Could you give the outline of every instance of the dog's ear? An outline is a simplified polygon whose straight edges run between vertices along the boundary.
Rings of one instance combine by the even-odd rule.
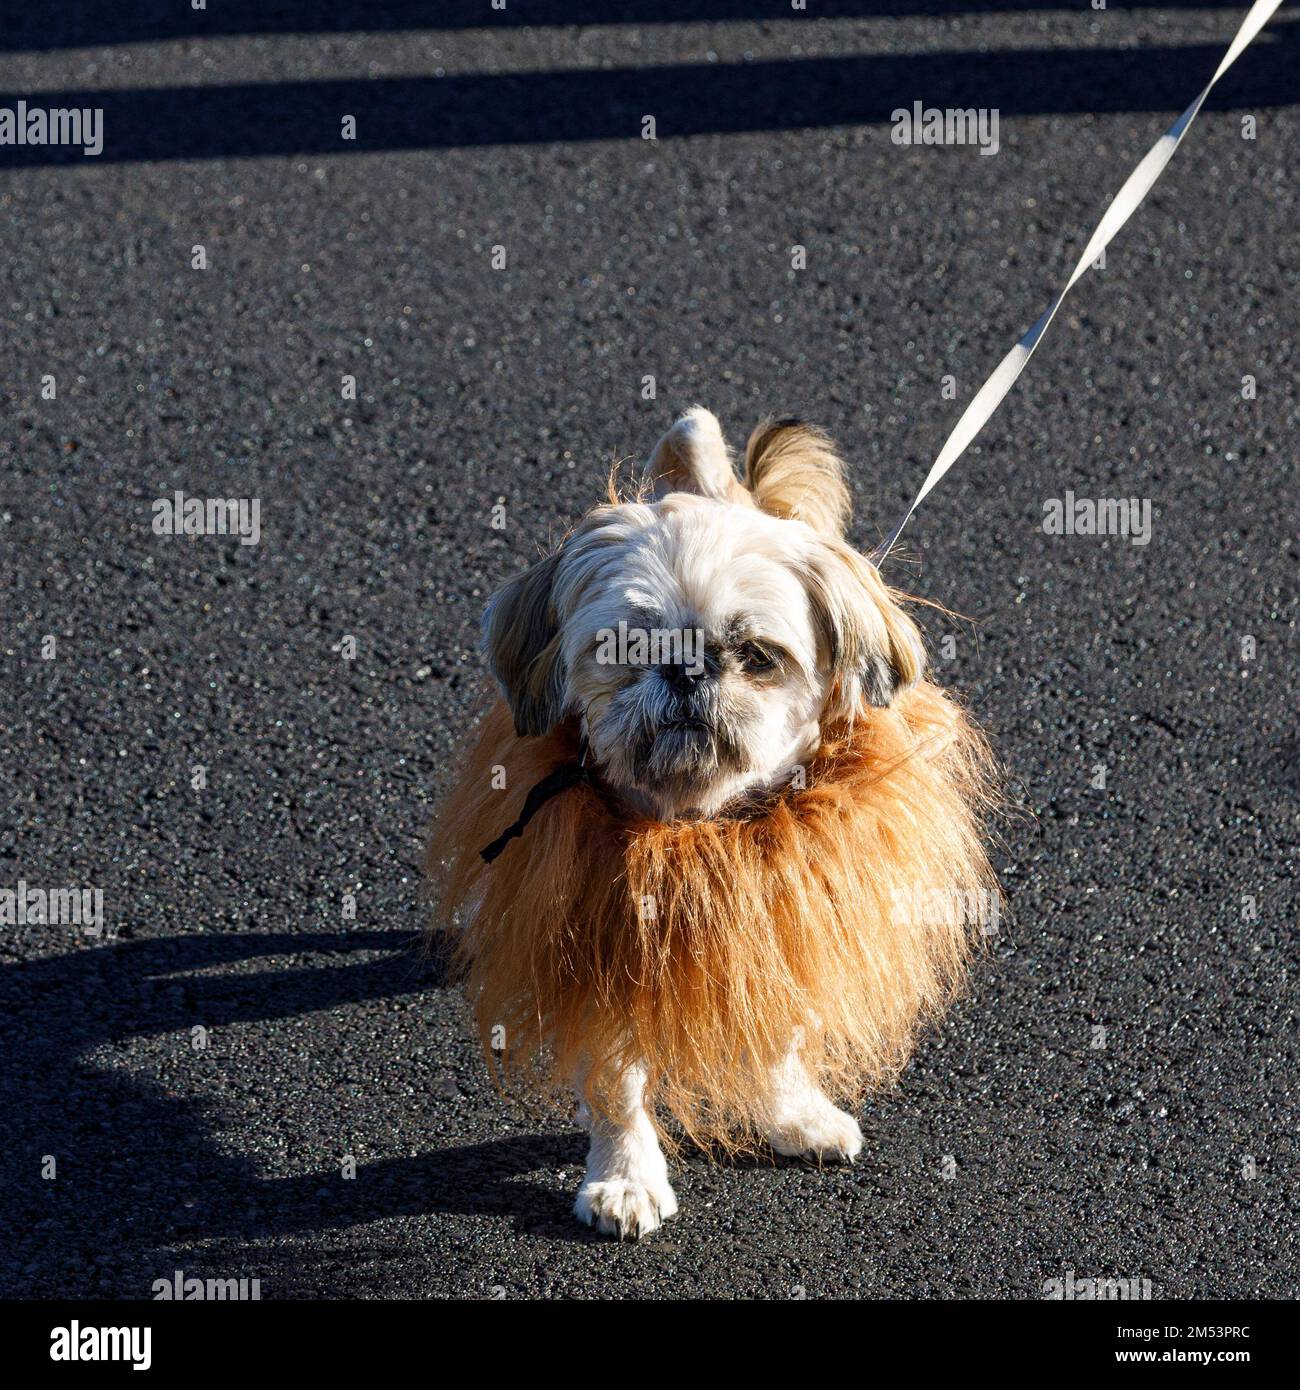
[[[717,418],[705,408],[695,406],[682,415],[656,445],[646,469],[646,479],[657,499],[670,492],[689,492],[720,501],[745,500],[745,494],[733,470],[730,455]]]
[[[550,732],[563,717],[564,672],[560,649],[559,626],[553,604],[553,589],[560,558],[559,550],[503,584],[490,598],[483,620],[483,644],[492,669],[510,705],[518,735],[540,736]]]
[[[825,536],[842,537],[851,511],[850,495],[843,476],[843,466],[832,441],[824,433],[792,417],[763,420],[752,433],[746,447],[745,482],[761,510],[782,518],[800,520]]]
[[[832,678],[824,722],[850,721],[863,703],[879,708],[889,707],[897,695],[919,681],[924,669],[925,653],[919,629],[901,608],[873,565],[844,542],[833,537],[819,545],[808,560],[804,575],[822,642],[830,662]]]

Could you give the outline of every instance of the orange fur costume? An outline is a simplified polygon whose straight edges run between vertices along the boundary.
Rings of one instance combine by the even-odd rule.
[[[892,1080],[906,1063],[920,1024],[937,1014],[961,984],[979,925],[997,891],[981,842],[980,820],[992,800],[987,745],[953,701],[923,681],[883,709],[863,709],[853,726],[828,730],[805,783],[767,797],[742,816],[667,823],[623,820],[594,786],[580,784],[547,802],[493,864],[479,854],[515,816],[528,788],[579,753],[573,721],[544,738],[517,737],[504,704],[491,709],[458,784],[440,813],[429,863],[442,888],[441,927],[452,934],[455,961],[473,1000],[484,1041],[502,1024],[509,1064],[540,1062],[556,1083],[568,1083],[589,1058],[588,1102],[600,1110],[622,1068],[637,1059],[647,1067],[646,1106],[666,1110],[692,1140],[747,1145],[761,1126],[765,1073],[801,1038],[802,1063],[828,1093],[849,1101]],[[494,787],[493,768],[505,768],[507,790]]]

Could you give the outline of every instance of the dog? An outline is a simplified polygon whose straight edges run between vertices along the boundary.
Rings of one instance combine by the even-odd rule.
[[[958,989],[997,892],[982,842],[996,786],[986,741],[954,701],[926,679],[922,636],[899,595],[844,537],[851,507],[842,462],[825,434],[796,420],[766,420],[751,434],[739,478],[716,417],[696,406],[658,442],[634,496],[611,490],[554,551],[494,593],[483,616],[484,649],[503,698],[489,711],[436,828],[429,864],[442,886],[441,927],[451,930],[453,960],[473,1000],[489,1060],[574,1089],[591,1148],[574,1209],[581,1220],[614,1237],[645,1236],[678,1211],[664,1150],[681,1141],[851,1163],[864,1141],[850,1106],[899,1075],[922,1024],[938,1015]]]

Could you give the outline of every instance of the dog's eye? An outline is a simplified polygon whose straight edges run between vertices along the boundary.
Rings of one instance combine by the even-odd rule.
[[[738,653],[742,664],[745,670],[752,673],[762,673],[772,670],[776,665],[776,656],[755,642],[747,641],[740,646]]]

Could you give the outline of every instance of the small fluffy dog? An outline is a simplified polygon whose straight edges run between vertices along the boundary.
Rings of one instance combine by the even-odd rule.
[[[443,883],[443,916],[491,1058],[538,1064],[548,1080],[573,1085],[592,1143],[575,1213],[610,1235],[646,1235],[678,1209],[661,1143],[673,1134],[733,1148],[765,1141],[781,1154],[851,1161],[863,1145],[850,1105],[901,1071],[922,1021],[935,1015],[958,987],[985,908],[997,901],[979,824],[991,795],[986,745],[953,702],[924,679],[920,633],[871,563],[843,539],[850,506],[841,464],[825,435],[796,421],[766,421],[750,437],[741,482],[714,416],[695,407],[656,446],[638,497],[595,507],[551,555],[509,581],[491,598],[484,620],[485,649],[506,701],[490,711],[436,831],[430,865]]]

